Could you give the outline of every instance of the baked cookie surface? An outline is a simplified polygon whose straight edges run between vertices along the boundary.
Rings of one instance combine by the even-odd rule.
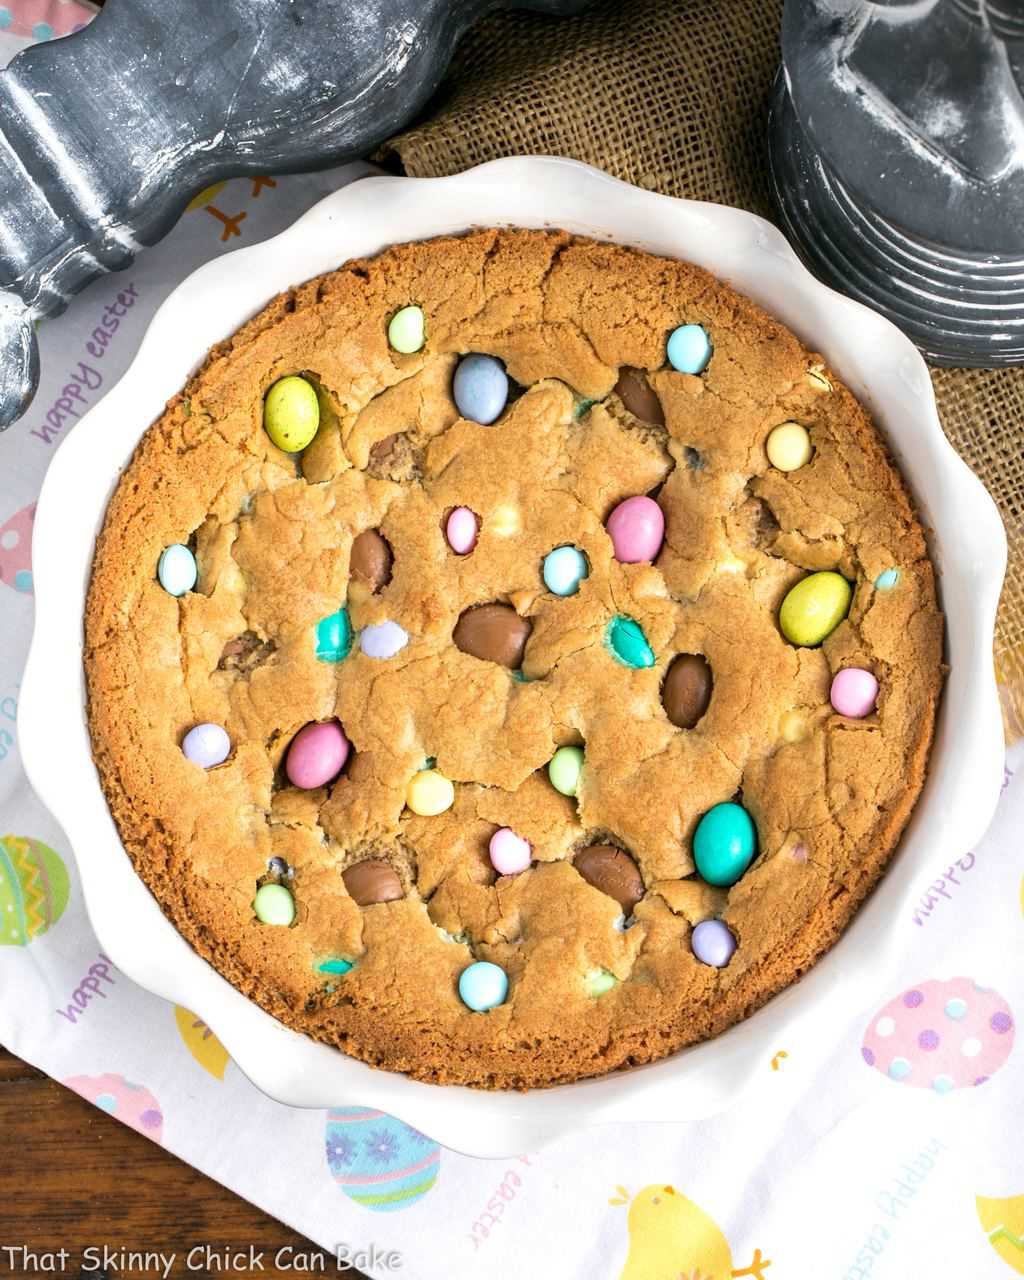
[[[219,348],[142,439],[111,500],[97,549],[87,606],[85,663],[94,754],[111,811],[135,867],[179,932],[229,980],[283,1022],[368,1062],[427,1080],[507,1089],[553,1084],[656,1058],[725,1029],[800,975],[834,942],[885,867],[923,783],[942,676],[942,625],[924,539],[899,474],[865,412],[819,358],[748,300],[694,266],[555,232],[490,231],[395,247],[282,295]],[[820,645],[794,644],[779,628],[782,601],[814,572],[852,584],[849,609]],[[693,841],[702,818],[721,804],[739,805],[753,823],[753,858],[735,881],[696,870]],[[294,375],[315,388],[320,427],[302,453],[282,453],[263,427],[267,391]],[[467,352],[497,357],[511,379],[508,401],[491,426],[462,417],[453,397],[455,374]],[[624,500],[653,495],[665,521],[654,557],[626,563],[607,522]],[[322,786],[296,768],[295,737],[309,724],[341,725],[348,748],[341,772]],[[509,982],[504,1001],[479,1013],[460,996],[460,977],[477,961],[498,966]],[[855,719],[829,701],[836,673],[850,667],[877,680],[877,701]],[[711,358],[699,374],[680,372],[665,358],[668,337],[695,325],[710,338]],[[805,427],[812,456],[789,471],[769,462],[766,440],[783,422]],[[199,568],[195,588],[173,596],[156,577],[166,547],[186,545]],[[423,309],[425,345],[404,355],[388,343],[391,318],[410,305]],[[227,759],[208,769],[182,746],[197,724],[226,730]],[[548,763],[566,745],[583,751],[575,795],[556,789]],[[258,918],[253,899],[266,886],[281,888],[287,927]],[[510,868],[526,846],[527,869],[499,875],[490,847],[504,828]],[[568,595],[549,589],[567,569],[547,557],[570,547]],[[695,942],[696,925],[720,920],[711,951]],[[440,813],[428,798],[449,781],[454,799]]]

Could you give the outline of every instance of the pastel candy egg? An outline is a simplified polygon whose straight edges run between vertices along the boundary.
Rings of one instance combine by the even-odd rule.
[[[462,506],[454,509],[446,520],[445,533],[446,539],[452,551],[459,555],[466,555],[474,549],[478,537],[479,521],[472,509]]]
[[[406,803],[409,809],[421,816],[436,816],[448,810],[454,802],[454,784],[439,771],[433,768],[418,771],[409,781],[406,792]]]
[[[388,338],[390,346],[400,354],[409,354],[417,352],[423,347],[425,340],[425,318],[422,308],[415,304],[401,308],[392,318],[388,327]]]
[[[563,746],[558,749],[550,760],[548,767],[549,780],[558,792],[566,796],[576,797],[584,760],[584,750],[577,746]]]
[[[770,433],[766,442],[766,450],[769,461],[777,469],[784,472],[795,471],[808,463],[812,457],[813,451],[808,430],[798,422],[788,421],[775,427]]]
[[[33,838],[7,835],[0,838],[0,945],[26,946],[36,938],[44,934],[60,919],[67,905],[70,888],[69,876],[62,859],[48,846]]]
[[[506,999],[509,985],[507,975],[498,965],[484,961],[478,961],[467,967],[460,975],[458,983],[459,995],[465,1005],[472,1010],[482,1012],[501,1005]]]
[[[506,826],[493,833],[489,843],[489,854],[492,865],[500,875],[514,875],[526,870],[531,865],[532,851],[529,842]]]
[[[589,576],[589,566],[586,556],[576,547],[567,545],[553,549],[544,559],[542,569],[543,580],[549,591],[558,596],[565,597],[577,594],[580,582]]]
[[[295,908],[293,896],[289,890],[282,885],[269,883],[258,888],[253,903],[253,910],[258,920],[265,925],[288,927],[295,920]]]
[[[693,855],[697,870],[707,883],[719,886],[730,886],[738,881],[755,856],[757,845],[756,829],[750,816],[740,804],[725,802],[716,805],[705,813],[698,824],[693,839]]]
[[[407,645],[409,638],[408,634],[398,623],[390,620],[365,627],[360,634],[360,648],[367,657],[383,660],[393,657]]]
[[[618,981],[614,974],[602,967],[588,972],[584,978],[584,986],[587,994],[593,997],[598,997],[613,989]]]
[[[712,353],[712,346],[704,327],[698,324],[688,324],[676,328],[668,338],[666,353],[670,365],[679,372],[696,375],[704,371],[710,360]]]
[[[1010,1053],[1014,1037],[1014,1021],[1008,1004],[997,992],[980,987],[967,977],[959,977],[948,980],[927,980],[901,992],[880,1009],[866,1028],[861,1051],[863,1060],[894,1082],[943,1093],[984,1083],[1003,1065]]]
[[[652,667],[655,662],[655,656],[639,624],[631,618],[620,616],[610,621],[606,634],[606,641],[616,659],[624,665],[636,669]]]
[[[846,579],[836,572],[825,571],[810,574],[795,585],[784,598],[779,615],[780,627],[787,640],[800,647],[814,647],[821,644],[828,636],[847,616],[852,598],[852,586]]]
[[[353,638],[351,623],[346,609],[342,608],[319,621],[316,630],[315,657],[320,661],[334,663],[342,661],[350,652]]]
[[[284,452],[295,453],[305,449],[317,434],[320,418],[319,401],[314,387],[304,378],[292,375],[280,379],[268,391],[264,404],[263,425],[271,441]]]
[[[875,579],[874,584],[876,590],[882,591],[889,590],[897,585],[899,578],[899,570],[895,568],[888,568],[880,573]]]
[[[438,1177],[442,1155],[438,1144],[407,1124],[378,1110],[352,1106],[328,1110],[325,1133],[325,1154],[331,1176],[349,1199],[366,1209],[377,1212],[401,1211],[416,1203],[434,1187]]]
[[[498,418],[504,409],[508,398],[508,378],[501,361],[492,356],[474,353],[463,357],[456,370],[453,382],[453,396],[458,410],[463,418],[484,425],[490,425]]]
[[[709,919],[699,922],[694,928],[691,935],[691,947],[696,958],[703,964],[717,968],[725,967],[736,950],[736,942],[731,930],[719,919]]]
[[[302,789],[315,789],[325,785],[336,778],[347,761],[350,751],[350,744],[338,720],[309,723],[295,735],[288,751],[285,768],[287,779],[295,786]]]
[[[638,495],[626,499],[618,504],[609,517],[606,527],[613,544],[615,558],[622,563],[652,562],[660,551],[664,538],[665,521],[662,510],[658,503],[649,497]]]
[[[202,723],[193,727],[185,736],[182,742],[182,751],[186,758],[207,770],[223,763],[231,753],[231,742],[228,734],[222,726],[212,723]]]
[[[158,1143],[161,1142],[164,1119],[161,1108],[153,1094],[143,1086],[132,1083],[120,1075],[108,1073],[97,1076],[76,1076],[62,1080],[63,1084],[120,1121]]]
[[[179,597],[184,595],[195,587],[198,576],[197,562],[191,550],[183,544],[172,544],[163,550],[158,560],[157,575],[160,585],[172,596]]]
[[[871,672],[861,668],[851,667],[840,670],[833,679],[830,690],[830,701],[835,711],[842,716],[855,719],[864,718],[875,710],[879,687],[877,679]]]

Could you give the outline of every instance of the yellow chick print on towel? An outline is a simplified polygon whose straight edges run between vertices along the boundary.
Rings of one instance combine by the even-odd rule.
[[[976,1206],[979,1219],[995,1252],[1018,1274],[1024,1275],[1024,1195],[1004,1198],[989,1198],[976,1195]]]
[[[764,1271],[771,1263],[756,1249],[751,1265],[734,1269],[729,1244],[711,1217],[693,1202],[670,1185],[651,1184],[630,1200],[628,1192],[622,1187],[615,1188],[619,1194],[608,1202],[615,1205],[629,1204],[628,1219],[630,1250],[619,1280],[737,1280],[741,1277],[765,1280]]]

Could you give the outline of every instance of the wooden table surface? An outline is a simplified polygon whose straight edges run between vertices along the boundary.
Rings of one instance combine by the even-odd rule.
[[[0,1047],[0,1279],[22,1280],[51,1273],[83,1280],[164,1276],[163,1264],[156,1262],[94,1270],[82,1266],[88,1248],[177,1254],[171,1276],[208,1280],[251,1276],[290,1277],[307,1273],[359,1278],[363,1273],[336,1268],[333,1257],[148,1140]],[[192,1248],[211,1245],[219,1262],[225,1251],[262,1251],[263,1270],[243,1267],[187,1269],[187,1255]],[[24,1246],[40,1255],[64,1248],[69,1252],[62,1268],[57,1257],[50,1268],[6,1251]],[[280,1267],[273,1263],[278,1250],[291,1247]]]

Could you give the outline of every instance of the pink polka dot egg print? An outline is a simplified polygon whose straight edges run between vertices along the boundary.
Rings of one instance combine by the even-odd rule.
[[[162,1140],[164,1118],[158,1102],[149,1090],[116,1074],[107,1073],[97,1076],[78,1076],[65,1079],[62,1083],[114,1117],[158,1143]]]
[[[980,986],[968,978],[960,977],[947,980],[927,980],[903,991],[879,1010],[866,1029],[861,1051],[863,1060],[894,1082],[945,1094],[953,1090],[982,1085],[1004,1064],[1013,1046],[1014,1022],[1008,1004],[996,991]]]

